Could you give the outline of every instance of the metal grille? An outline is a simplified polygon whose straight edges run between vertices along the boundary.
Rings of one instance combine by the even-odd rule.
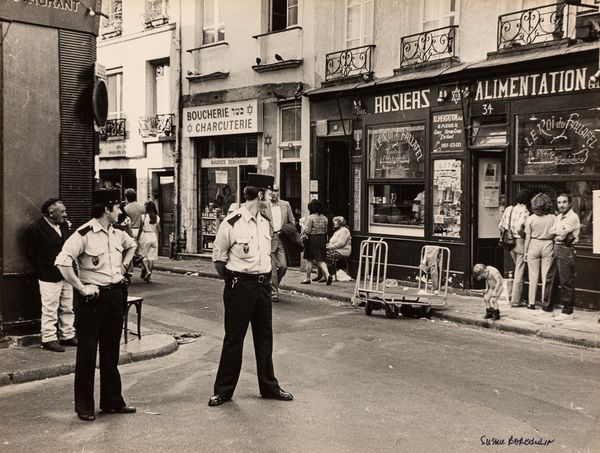
[[[91,198],[94,180],[94,130],[91,109],[91,103],[94,80],[93,68],[96,57],[96,46],[95,37],[88,34],[63,30],[59,30],[60,81],[60,110],[61,122],[60,145],[60,196],[66,205],[70,220],[75,228],[89,220],[91,216]]]

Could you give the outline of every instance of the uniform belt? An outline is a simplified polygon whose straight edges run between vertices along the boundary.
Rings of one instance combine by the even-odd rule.
[[[98,290],[108,290],[120,288],[122,287],[124,283],[122,281],[117,283],[112,283],[108,285],[98,285],[96,286],[100,289]]]
[[[238,272],[228,271],[228,275],[232,277],[232,278],[236,278],[244,280],[253,280],[259,282],[257,283],[262,283],[267,280],[270,279],[271,275],[270,273],[258,274],[240,273]]]

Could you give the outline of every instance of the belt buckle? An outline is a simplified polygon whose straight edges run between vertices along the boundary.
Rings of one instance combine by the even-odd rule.
[[[257,280],[259,284],[265,283],[264,282],[266,278],[264,274],[260,274],[262,275],[259,275],[258,280]]]

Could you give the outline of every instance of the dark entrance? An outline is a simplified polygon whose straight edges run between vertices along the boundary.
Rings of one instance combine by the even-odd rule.
[[[299,219],[301,210],[301,166],[300,162],[294,162],[290,163],[281,163],[280,168],[280,198],[289,202],[296,221]],[[296,251],[289,251],[289,261],[288,265],[295,266],[300,266],[300,252]]]
[[[319,157],[319,199],[322,203],[324,208],[324,214],[330,219],[335,216],[343,216],[348,222],[350,218],[350,151],[348,146],[348,142],[337,140],[325,140],[321,142]]]
[[[153,173],[153,187],[158,190],[154,195],[158,201],[158,208],[161,221],[161,231],[159,239],[159,254],[162,256],[170,256],[171,234],[176,238],[175,226],[174,171],[165,171]]]
[[[504,272],[503,251],[498,245],[499,233],[498,226],[501,215],[501,208],[506,202],[506,194],[504,178],[505,172],[505,160],[503,152],[479,152],[473,153],[472,166],[472,185],[471,192],[473,196],[472,211],[472,258],[469,270],[477,263],[494,266],[502,273]],[[485,288],[485,282],[474,281],[472,288]]]

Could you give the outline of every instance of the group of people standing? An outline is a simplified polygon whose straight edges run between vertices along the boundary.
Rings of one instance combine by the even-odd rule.
[[[511,307],[526,307],[532,310],[536,308],[536,296],[538,284],[541,279],[541,307],[544,312],[553,313],[554,305],[558,303],[562,304],[562,313],[554,319],[572,319],[575,296],[575,253],[574,246],[578,241],[581,227],[579,218],[571,208],[571,194],[559,193],[556,198],[556,210],[552,199],[546,193],[539,193],[532,197],[527,191],[521,191],[517,196],[515,205],[507,207],[499,224],[500,232],[510,229],[515,239],[515,247],[509,252],[515,264],[514,279],[511,300]],[[529,285],[527,301],[522,301],[525,271],[527,267]]]
[[[26,232],[25,251],[38,279],[41,299],[41,347],[49,351],[64,352],[66,346],[77,347],[75,373],[75,410],[80,420],[95,421],[94,378],[98,345],[100,357],[100,407],[103,413],[136,413],[136,408],[126,405],[121,394],[121,379],[117,368],[123,319],[123,307],[127,292],[126,277],[130,271],[134,256],[140,256],[146,281],[150,281],[153,261],[157,258],[159,222],[155,204],[150,200],[143,206],[136,201],[135,190],[129,189],[125,193],[127,202],[121,202],[120,190],[97,190],[92,193],[92,219],[71,233],[66,208],[59,198],[50,198],[41,206],[42,218],[30,225]]]

